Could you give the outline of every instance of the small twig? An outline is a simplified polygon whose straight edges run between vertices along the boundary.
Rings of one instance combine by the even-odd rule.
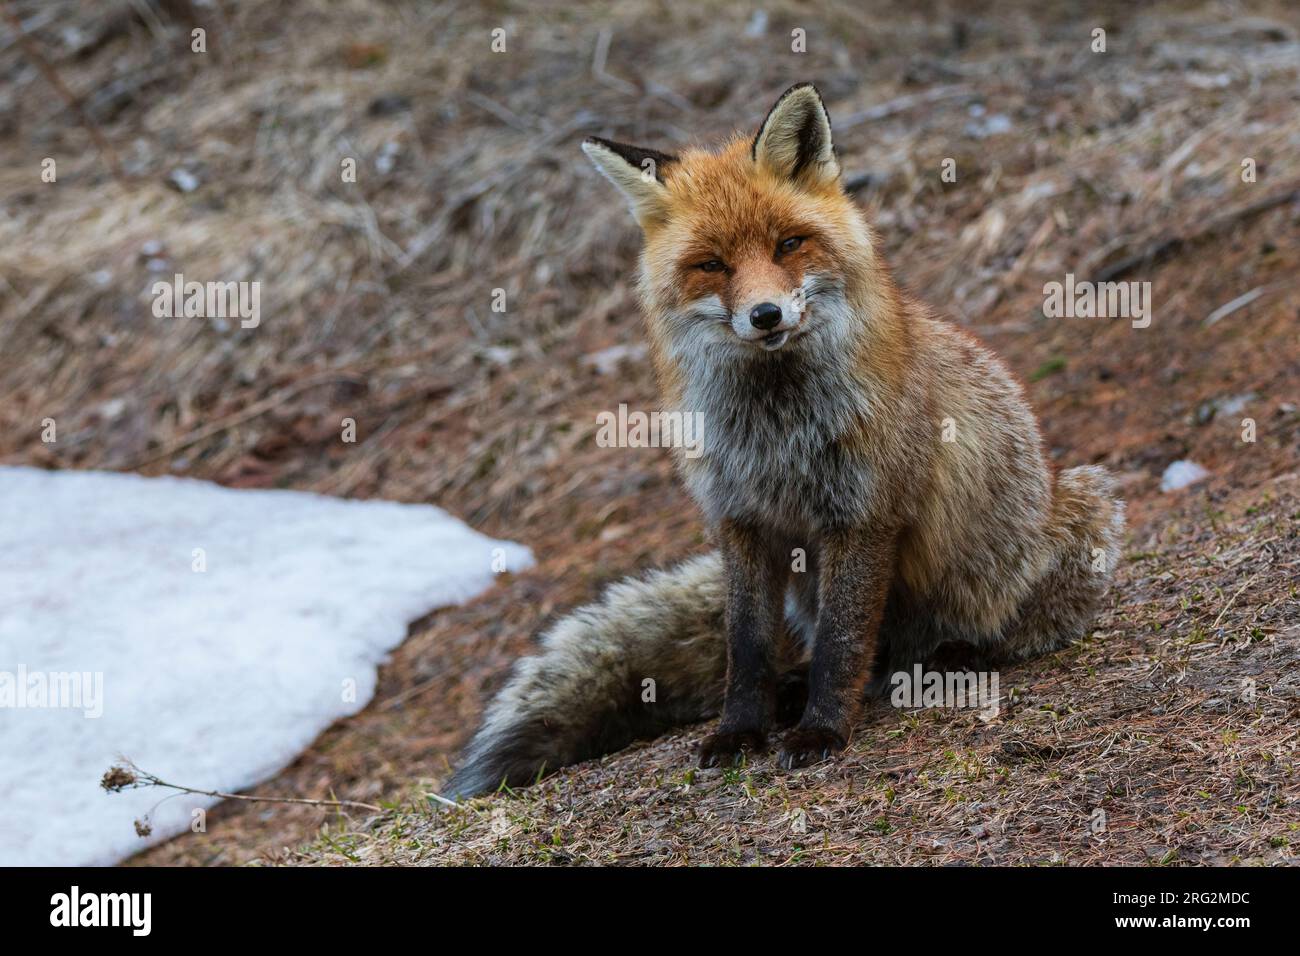
[[[129,760],[123,759],[123,765],[111,767],[100,782],[105,791],[114,792],[145,787],[161,787],[176,790],[185,793],[208,796],[220,799],[305,805],[322,807],[362,809],[376,813],[383,813],[382,807],[356,801],[315,799],[287,797],[263,797],[208,790],[169,783],[148,772],[142,770]]]
[[[1216,309],[1203,321],[1203,327],[1208,328],[1229,315],[1259,298],[1266,290],[1268,286],[1259,286],[1235,298]]]
[[[377,709],[384,711],[392,710],[429,689],[445,682],[445,672],[441,671],[432,677],[412,686],[377,705]]]
[[[1258,571],[1244,583],[1224,606],[1221,610],[1209,630],[1214,631],[1227,612],[1235,603],[1237,599],[1241,594],[1259,575],[1263,571]]]
[[[647,91],[652,95],[657,97],[684,112],[693,113],[694,108],[691,102],[685,97],[661,83],[649,79],[647,83]]]
[[[639,94],[639,90],[635,85],[611,74],[606,71],[607,58],[613,34],[612,28],[605,26],[598,35],[591,70],[592,75],[597,80],[629,94]]]
[[[1300,190],[1293,189],[1268,196],[1210,218],[1200,227],[1186,234],[1168,236],[1157,241],[1140,251],[1102,267],[1090,278],[1097,283],[1111,281],[1138,268],[1165,259],[1185,246],[1208,237],[1240,222],[1274,208],[1300,199]]]
[[[472,90],[467,90],[465,95],[468,100],[496,117],[506,124],[523,133],[533,133],[532,127],[524,120],[515,113],[500,103],[484,95]]]
[[[75,113],[93,140],[109,167],[111,174],[125,186],[129,181],[125,174],[115,151],[86,113],[77,97],[64,84],[58,73],[23,27],[19,19],[6,1],[0,9],[14,31],[17,42],[47,80]]]
[[[974,95],[973,91],[967,86],[960,84],[951,86],[937,87],[920,93],[908,94],[874,105],[836,120],[833,126],[836,132],[842,132],[866,122],[872,122],[884,119],[909,110],[916,106],[935,102],[950,98],[960,98]]]

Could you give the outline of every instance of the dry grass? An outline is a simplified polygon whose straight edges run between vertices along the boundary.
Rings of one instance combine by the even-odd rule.
[[[691,770],[698,729],[567,771],[533,789],[477,801],[447,813],[418,800],[363,827],[331,829],[291,860],[317,863],[456,864],[791,864],[1268,864],[1293,862],[1300,824],[1296,808],[1300,699],[1300,626],[1296,622],[1300,540],[1274,526],[1275,509],[1300,520],[1300,475],[1292,473],[1263,491],[1267,514],[1221,516],[1212,550],[1182,533],[1149,555],[1131,555],[1125,590],[1090,639],[1070,651],[1002,675],[1005,704],[990,722],[971,711],[895,710],[882,701],[870,709],[846,758],[796,774],[778,771],[769,756],[731,772]],[[1243,566],[1253,569],[1244,586],[1236,586]],[[1197,526],[1179,515],[1180,532]]]
[[[527,4],[223,3],[206,58],[189,53],[184,12],[145,22],[138,3],[14,2],[48,57],[122,159],[129,181],[113,179],[84,128],[3,32],[0,45],[0,462],[135,470],[443,505],[488,532],[529,543],[541,563],[480,601],[416,624],[365,712],[336,725],[263,792],[401,803],[440,781],[482,703],[538,625],[610,580],[703,547],[704,535],[662,455],[595,447],[595,413],[623,402],[650,407],[655,386],[643,362],[601,376],[586,358],[640,336],[631,287],[636,238],[624,211],[575,148],[591,132],[667,148],[755,124],[774,95],[797,79],[815,79],[827,96],[844,165],[904,281],[983,335],[1028,380],[1060,462],[1102,461],[1122,475],[1131,505],[1131,552],[1111,614],[1083,650],[1016,672],[1031,701],[992,726],[951,714],[871,713],[848,764],[784,781],[759,764],[733,780],[680,781],[696,731],[587,768],[502,809],[530,826],[497,841],[477,811],[449,821],[407,814],[330,839],[363,859],[537,859],[540,834],[562,827],[562,853],[579,860],[908,859],[1134,861],[1163,846],[1179,859],[1286,859],[1297,790],[1282,713],[1296,654],[1280,622],[1294,613],[1295,490],[1283,480],[1297,461],[1297,322],[1300,17],[1284,3],[1260,3],[1233,17],[1211,4],[1108,5],[1086,15],[1063,3],[979,7],[770,4],[765,32],[750,36],[747,4],[675,5],[629,0],[536,12]],[[145,862],[332,859],[286,850],[339,823],[313,810],[221,808],[209,829],[148,852]],[[1154,324],[1043,320],[1042,283],[1121,269],[1153,283]],[[262,325],[152,318],[148,288],[176,271],[197,279],[262,281]],[[1211,468],[1213,482],[1170,499],[1156,490],[1164,465],[1184,456]],[[1262,692],[1256,709],[1210,707],[1258,665]],[[1115,787],[1107,836],[1092,840],[1078,820]],[[1236,395],[1260,427],[1250,446],[1217,405]],[[1206,615],[1148,616],[1190,595],[1201,573]],[[780,819],[796,805],[808,814],[808,834],[795,842]],[[1213,310],[1255,288],[1258,298],[1207,328]],[[1231,782],[1244,765],[1266,783],[1242,796]],[[166,179],[182,167],[202,184],[181,194]],[[1185,656],[1190,683],[1168,687],[1170,662]],[[1088,51],[1093,26],[1107,27],[1109,54]],[[794,27],[808,31],[808,54],[786,54]],[[58,159],[58,183],[38,181],[44,156]],[[357,419],[359,443],[338,441],[343,417]],[[489,30],[505,26],[508,53],[492,54]],[[1224,634],[1180,649],[1194,626]],[[58,444],[38,440],[45,417],[58,421]],[[958,183],[938,180],[943,158],[957,160]],[[1258,182],[1241,182],[1241,158],[1257,160]],[[357,159],[357,183],[340,181],[343,158]],[[609,38],[604,73],[592,69],[603,35]],[[493,289],[505,289],[507,311],[492,312]]]

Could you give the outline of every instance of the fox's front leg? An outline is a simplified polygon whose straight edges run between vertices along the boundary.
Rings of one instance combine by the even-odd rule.
[[[773,542],[757,528],[732,521],[724,521],[719,532],[727,582],[726,620],[728,656],[723,714],[717,731],[701,741],[698,764],[702,767],[735,764],[743,750],[763,751],[775,709],[777,684],[775,671],[776,643],[780,635],[788,568]]]
[[[801,722],[784,736],[778,758],[779,765],[790,769],[816,762],[846,748],[861,706],[874,658],[884,606],[895,569],[896,533],[853,529],[827,535],[823,540],[820,556],[819,611],[809,678],[809,698]]]

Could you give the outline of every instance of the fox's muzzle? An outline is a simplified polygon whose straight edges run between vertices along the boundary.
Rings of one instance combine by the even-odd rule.
[[[767,299],[747,308],[743,306],[735,310],[729,323],[734,334],[742,341],[759,345],[768,350],[775,350],[784,345],[792,333],[800,324],[803,317],[802,296],[797,289],[793,295],[778,297],[779,301]]]

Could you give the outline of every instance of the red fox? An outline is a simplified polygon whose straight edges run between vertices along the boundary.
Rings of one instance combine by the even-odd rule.
[[[644,234],[638,291],[646,315],[650,353],[667,409],[705,414],[702,449],[677,463],[717,542],[719,551],[611,588],[603,599],[559,622],[543,636],[541,655],[523,659],[489,708],[447,790],[459,797],[533,782],[544,773],[722,711],[719,726],[699,744],[699,764],[708,768],[760,753],[783,715],[795,723],[781,738],[776,762],[788,769],[825,759],[846,748],[865,696],[917,662],[938,671],[1019,660],[1064,646],[1088,628],[1118,558],[1125,511],[1105,470],[1090,465],[1054,473],[1021,386],[993,353],[900,289],[882,260],[877,235],[842,187],[828,113],[815,86],[801,83],[780,97],[753,138],[737,136],[716,152],[691,149],[678,156],[593,138],[583,143],[585,154],[622,194]]]

